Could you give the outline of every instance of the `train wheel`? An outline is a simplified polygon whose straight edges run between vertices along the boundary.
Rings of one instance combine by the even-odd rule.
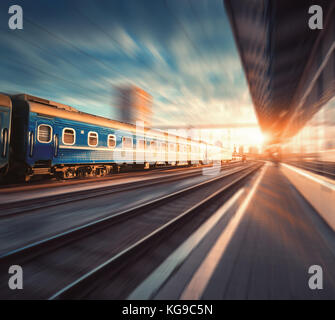
[[[120,173],[120,166],[114,166],[113,171],[113,173]]]

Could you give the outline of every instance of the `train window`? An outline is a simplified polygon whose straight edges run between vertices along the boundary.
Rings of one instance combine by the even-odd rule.
[[[37,139],[40,143],[50,143],[52,139],[52,128],[50,125],[42,124],[38,126],[38,130]]]
[[[75,144],[76,134],[74,129],[68,128],[64,128],[63,130],[62,137],[62,141],[64,145],[71,145]]]
[[[150,144],[150,149],[153,151],[157,151],[157,143],[155,141],[151,141]]]
[[[123,137],[122,140],[123,144],[123,148],[130,149],[133,147],[133,142],[132,138],[128,137]]]
[[[112,134],[108,135],[108,139],[107,143],[109,148],[115,148],[116,146],[116,136],[114,135],[110,135]]]
[[[88,135],[88,145],[94,147],[98,145],[98,134],[95,132],[89,132]]]
[[[137,140],[137,148],[142,150],[145,149],[145,140]]]

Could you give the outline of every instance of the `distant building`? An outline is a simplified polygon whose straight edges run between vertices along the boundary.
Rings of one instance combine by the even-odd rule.
[[[151,127],[152,111],[152,96],[142,89],[138,87],[134,86],[128,86],[124,87],[118,88],[118,103],[120,110],[121,119],[120,120],[127,123],[136,124],[136,121],[143,121],[145,126]]]
[[[259,154],[259,150],[257,146],[250,146],[249,149],[249,154]]]
[[[243,155],[244,153],[244,147],[243,146],[239,146],[239,153],[238,151],[239,155]]]

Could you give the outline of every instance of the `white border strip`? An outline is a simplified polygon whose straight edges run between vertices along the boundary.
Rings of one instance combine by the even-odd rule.
[[[193,276],[191,280],[181,295],[180,300],[191,300],[200,299],[208,284],[218,264],[226,250],[246,211],[252,198],[254,195],[262,179],[267,168],[268,164],[266,164],[262,169],[262,170],[251,190],[241,205],[236,213],[222,233],[202,263]]]

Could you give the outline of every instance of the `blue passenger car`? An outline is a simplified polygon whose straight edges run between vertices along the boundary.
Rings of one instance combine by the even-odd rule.
[[[141,131],[136,126],[81,112],[69,106],[40,98],[27,95],[12,96],[12,103],[13,111],[11,152],[9,165],[10,175],[29,180],[32,175],[53,175],[61,178],[68,177],[93,175],[100,176],[117,171],[123,166],[141,166],[145,168],[158,165],[194,164],[207,161],[207,147],[205,143],[177,136],[170,135],[164,132],[145,128]]]
[[[11,167],[12,174],[20,177],[24,176],[27,180],[34,175],[50,174],[62,177],[84,176],[91,175],[104,175],[114,171],[118,171],[121,166],[132,165],[139,165],[145,167],[158,164],[168,164],[168,143],[165,133],[144,129],[142,136],[136,130],[136,126],[81,112],[69,106],[27,95],[13,96],[13,159]],[[187,163],[187,153],[180,151],[178,155],[180,163],[182,153]],[[184,138],[179,138],[181,142]]]
[[[10,133],[11,129],[11,122],[12,108],[11,99],[7,96],[3,94],[0,94],[0,179],[7,172],[9,160]]]
[[[28,178],[35,174],[57,174],[61,176],[87,175],[92,174],[103,175],[115,169],[121,164],[133,164],[134,160],[133,152],[134,136],[134,126],[80,112],[71,107],[28,95],[13,96],[14,117],[13,122],[13,164],[11,168],[14,175],[23,175]]]

